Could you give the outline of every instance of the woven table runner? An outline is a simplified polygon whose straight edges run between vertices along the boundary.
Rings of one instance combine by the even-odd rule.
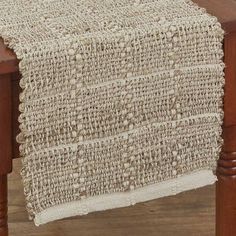
[[[86,214],[90,212],[132,205],[136,203],[158,198],[214,183],[217,177],[213,174],[222,144],[221,129],[223,115],[222,104],[224,73],[222,42],[224,33],[218,20],[188,0],[14,0],[0,0],[0,34],[8,46],[14,50],[20,62],[19,67],[21,75],[20,85],[22,89],[19,120],[21,132],[17,138],[23,163],[22,173],[28,213],[37,225],[67,217]]]

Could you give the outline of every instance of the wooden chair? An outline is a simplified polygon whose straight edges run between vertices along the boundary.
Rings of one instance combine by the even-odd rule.
[[[224,144],[221,156],[218,162],[217,174],[218,180],[216,190],[216,236],[236,236],[236,0],[193,0],[198,4],[206,8],[208,12],[218,17],[226,33],[224,41],[224,45],[226,69],[225,68],[226,79],[224,103],[224,109],[225,115],[223,129]],[[19,158],[18,146],[15,140],[16,135],[19,131],[17,119],[19,114],[18,109],[19,102],[18,98],[20,91],[19,82],[20,76],[18,70],[18,61],[15,55],[11,50],[7,49],[2,40],[0,40],[0,236],[8,236],[7,219],[7,175],[12,171],[12,158]]]

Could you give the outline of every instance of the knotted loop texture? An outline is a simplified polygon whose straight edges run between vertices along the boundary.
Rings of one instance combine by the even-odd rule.
[[[215,169],[216,163],[222,143],[220,136],[223,115],[222,102],[224,79],[222,56],[222,42],[224,33],[216,18],[210,15],[189,0],[53,0],[0,0],[0,34],[8,45],[13,48],[20,60],[19,66],[22,77],[20,83],[23,91],[20,97],[20,125],[21,133],[18,137],[23,166],[22,173],[28,212],[38,225],[52,220],[93,211],[125,206],[213,183],[215,178],[211,171]]]

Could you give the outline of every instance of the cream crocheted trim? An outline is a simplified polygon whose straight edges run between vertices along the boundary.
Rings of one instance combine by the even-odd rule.
[[[92,197],[83,200],[75,201],[54,206],[47,209],[37,214],[36,215],[34,221],[37,226],[56,220],[64,218],[69,217],[80,215],[85,215],[91,212],[100,211],[116,208],[124,207],[137,204],[137,203],[151,200],[167,196],[175,195],[183,191],[185,191],[198,188],[215,183],[216,177],[211,171],[207,170],[202,170],[175,179],[169,180],[139,188],[135,190],[128,192],[124,192],[108,194]]]
[[[125,196],[134,191],[143,192],[143,196],[149,196],[145,189],[149,186],[160,186],[162,182],[184,176],[203,169],[214,170],[221,146],[222,102],[224,79],[224,72],[222,42],[224,33],[216,18],[210,15],[188,0],[28,0],[0,0],[0,34],[8,45],[14,49],[20,61],[19,67],[22,75],[20,85],[23,90],[20,96],[20,115],[19,119],[21,132],[17,139],[19,143],[23,166],[22,172],[28,212],[33,219],[49,209],[94,198],[94,202],[101,196],[116,196],[125,191]],[[162,196],[170,194],[168,188],[158,193]],[[102,208],[99,204],[94,210]]]

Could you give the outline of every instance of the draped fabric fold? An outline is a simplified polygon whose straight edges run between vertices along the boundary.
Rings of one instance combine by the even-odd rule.
[[[39,225],[58,219],[118,207],[122,207],[214,183],[216,179],[213,173],[222,144],[221,127],[223,117],[222,102],[224,79],[224,70],[222,42],[224,33],[220,24],[215,17],[210,15],[189,0],[33,0],[0,0],[0,35],[8,46],[14,50],[20,62],[19,67],[22,77],[20,83],[22,89],[19,120],[21,133],[17,137],[20,147],[23,168],[21,173],[24,185],[27,207],[30,217]]]

